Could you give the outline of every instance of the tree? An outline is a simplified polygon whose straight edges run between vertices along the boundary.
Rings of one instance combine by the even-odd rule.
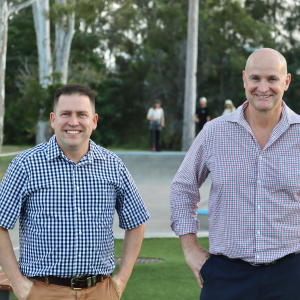
[[[50,32],[49,9],[49,0],[37,0],[33,6],[33,12],[35,29],[37,41],[38,54],[39,70],[39,81],[43,89],[47,89],[48,85],[52,83],[51,77],[52,73],[52,62],[50,42]],[[42,143],[47,141],[47,122],[43,120],[44,109],[40,109],[40,117],[37,126],[36,144]]]
[[[198,18],[199,4],[198,0],[189,0],[188,34],[187,45],[186,68],[185,92],[184,105],[183,135],[182,142],[182,151],[187,151],[190,147],[195,137],[195,128],[194,117],[196,98],[196,79],[197,65],[198,43]]]
[[[5,110],[5,72],[6,66],[7,44],[8,20],[9,16],[14,13],[30,5],[36,1],[34,0],[29,0],[23,3],[12,6],[8,8],[7,1],[5,0],[0,0],[0,152],[1,152],[3,141],[4,116]]]
[[[55,72],[62,74],[61,83],[66,84],[68,77],[68,69],[70,52],[72,40],[74,35],[75,19],[75,14],[74,10],[66,14],[62,15],[60,19],[56,21],[55,26]],[[56,3],[60,9],[67,4],[65,0],[56,0]],[[71,4],[75,5],[75,1],[73,0]]]
[[[53,71],[51,51],[50,23],[49,12],[50,14],[49,0],[37,0],[33,7],[34,22],[37,40],[39,63],[39,80],[41,85],[45,90],[53,81]],[[60,81],[65,85],[67,82],[69,58],[72,40],[74,35],[75,17],[74,6],[75,0],[72,1],[73,7],[71,6],[72,11],[64,10],[67,6],[67,0],[56,0],[57,8],[63,12],[55,21],[55,73],[61,74]],[[47,126],[48,122],[44,120],[44,114],[45,110],[41,108],[40,117],[37,126],[36,144],[42,143],[48,141],[49,131],[49,126]]]

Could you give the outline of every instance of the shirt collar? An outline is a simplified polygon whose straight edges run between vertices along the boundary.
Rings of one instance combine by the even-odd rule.
[[[48,159],[48,160],[52,160],[60,156],[64,156],[63,152],[59,146],[56,141],[56,137],[54,134],[50,139],[47,146],[46,150],[46,155]],[[91,139],[89,140],[90,146],[89,152],[86,154],[87,158],[91,163],[94,160],[99,159],[99,160],[103,159],[104,161],[105,157],[105,156],[100,147],[97,147],[97,146]]]
[[[284,101],[282,101],[282,121],[287,124],[289,125],[294,124],[299,124],[300,122],[300,116],[293,111],[286,105]],[[245,122],[244,113],[244,111],[249,104],[249,101],[245,101],[242,105],[237,108],[237,110],[229,115],[227,121],[231,122],[235,122],[241,124]]]

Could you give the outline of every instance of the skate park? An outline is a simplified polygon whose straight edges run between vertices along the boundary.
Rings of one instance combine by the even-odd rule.
[[[152,217],[146,222],[145,233],[145,238],[150,238],[159,237],[163,238],[167,237],[172,238],[176,237],[175,233],[171,230],[170,223],[170,207],[169,200],[171,183],[175,175],[185,156],[186,152],[149,152],[137,151],[135,152],[126,151],[122,152],[115,152],[122,160],[131,174],[144,201]],[[201,224],[200,229],[198,233],[198,237],[208,237],[208,232],[207,211],[208,199],[211,183],[209,176],[200,189],[201,200],[198,206],[198,218]],[[9,231],[17,259],[19,258],[19,226],[18,222],[13,230]],[[115,212],[115,217],[113,229],[115,239],[122,239],[124,236],[124,231],[119,226],[118,217]]]

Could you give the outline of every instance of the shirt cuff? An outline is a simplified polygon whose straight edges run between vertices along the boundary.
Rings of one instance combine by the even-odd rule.
[[[200,226],[200,222],[196,219],[192,218],[193,219],[182,219],[171,222],[171,227],[177,236],[185,235],[191,233],[197,233],[199,230]]]

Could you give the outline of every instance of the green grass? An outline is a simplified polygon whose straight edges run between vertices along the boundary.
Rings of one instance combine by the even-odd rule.
[[[0,157],[0,182],[1,182],[11,161],[16,155],[12,156],[4,157]]]
[[[1,182],[10,163],[17,155],[11,155],[13,156],[0,157],[0,182]],[[13,152],[22,151],[34,147],[31,145],[23,145],[19,146],[13,145],[4,145],[2,148],[1,154]]]
[[[27,150],[28,149],[34,147],[34,145],[19,145],[21,146],[15,145],[3,145],[2,147],[1,154],[12,152]]]
[[[120,300],[147,300],[151,299],[160,300],[186,300],[199,299],[200,289],[192,272],[186,263],[184,257],[180,244],[179,238],[152,238],[150,239],[144,239],[139,257],[144,258],[161,258],[163,262],[144,264],[135,264],[133,271],[125,290]],[[123,240],[115,240],[115,257],[121,257],[121,253]],[[209,245],[208,238],[199,238],[200,245],[207,249]],[[115,273],[118,269],[119,265],[116,266]]]
[[[199,299],[200,289],[192,272],[186,263],[184,257],[180,244],[179,238],[156,238],[154,239],[145,239],[139,256],[143,258],[158,258],[163,259],[163,262],[147,264],[139,264],[135,265],[130,279],[121,299],[124,300],[146,300],[150,299],[163,300],[184,300]],[[116,240],[115,245],[116,257],[120,257],[123,240]],[[208,238],[201,238],[198,242],[208,250]],[[116,272],[118,267],[117,265]]]

